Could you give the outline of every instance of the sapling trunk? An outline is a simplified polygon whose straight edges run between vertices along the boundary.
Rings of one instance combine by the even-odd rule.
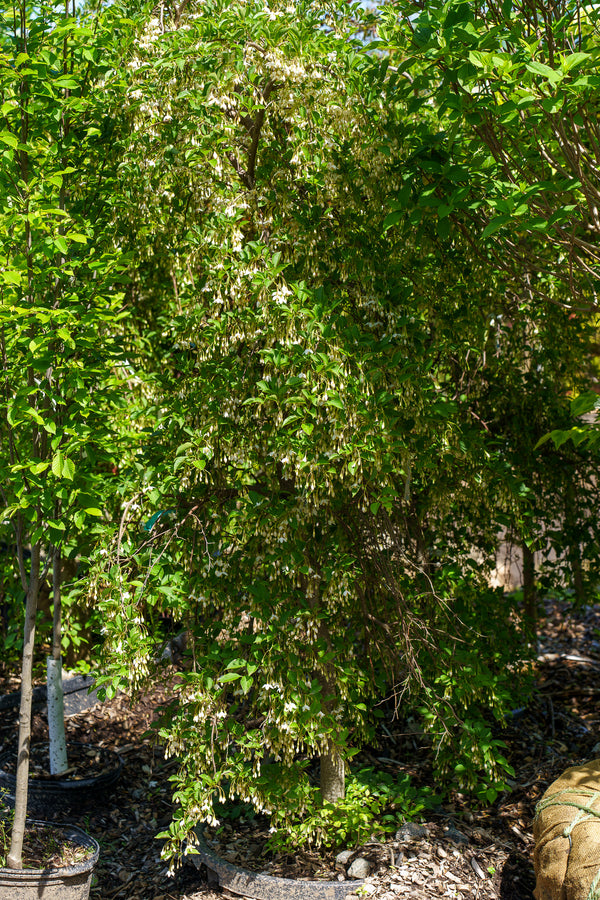
[[[345,798],[345,765],[344,760],[339,751],[334,745],[330,744],[328,750],[320,756],[320,783],[322,801],[334,804]]]
[[[47,658],[47,704],[48,714],[50,770],[52,775],[60,775],[68,769],[64,717],[64,696],[62,680],[61,641],[61,564],[60,551],[55,547],[53,555],[53,649],[52,656]]]
[[[345,798],[345,763],[338,747],[329,740],[320,757],[320,788],[322,801],[334,804]],[[331,709],[332,702],[336,695],[336,691],[333,680],[326,673],[322,672],[316,675],[321,688],[324,706]],[[326,623],[322,619],[319,623],[319,636],[331,652],[332,646],[331,639]],[[312,605],[316,609],[316,598]]]
[[[24,636],[21,677],[21,694],[19,718],[18,747],[14,818],[11,836],[11,844],[7,862],[9,868],[18,869],[22,868],[22,853],[28,797],[29,758],[31,727],[32,697],[32,674],[36,616],[38,601],[40,569],[40,544],[33,545],[31,556],[31,568],[26,600]]]
[[[522,546],[523,560],[523,606],[527,624],[534,636],[537,631],[537,593],[535,583],[535,558],[533,552],[524,541]]]
[[[575,593],[575,598],[578,603],[584,603],[586,598],[585,594],[583,573],[581,561],[581,549],[577,540],[573,538],[577,521],[575,488],[572,480],[568,480],[565,495],[565,523],[567,535],[571,538],[569,553],[571,571],[573,579],[573,585]]]

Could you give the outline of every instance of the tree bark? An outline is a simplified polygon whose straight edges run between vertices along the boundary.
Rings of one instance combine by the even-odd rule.
[[[321,755],[320,762],[320,784],[321,794],[323,802],[328,802],[334,804],[345,797],[345,763],[337,747],[332,744],[330,744],[326,752]]]
[[[569,549],[569,559],[573,581],[573,585],[577,602],[583,604],[585,601],[585,595],[583,574],[581,562],[581,549],[579,543],[572,539],[575,530],[577,526],[576,499],[575,490],[572,479],[567,484],[565,495],[565,524],[567,533],[571,538]]]
[[[523,558],[523,595],[524,611],[528,626],[534,636],[537,632],[537,594],[535,586],[535,565],[534,552],[523,542],[522,546]]]
[[[22,854],[28,795],[29,758],[31,727],[32,695],[32,673],[36,615],[39,590],[40,566],[40,544],[36,543],[32,548],[29,584],[27,592],[21,679],[21,695],[19,719],[18,746],[14,819],[11,836],[11,845],[7,860],[8,867],[14,869],[22,869]]]

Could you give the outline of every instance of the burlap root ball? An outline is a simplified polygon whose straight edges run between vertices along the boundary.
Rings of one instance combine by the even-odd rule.
[[[536,878],[534,897],[538,900],[600,900],[600,758],[583,765],[568,769],[548,788],[537,806],[533,829],[535,844],[533,859]]]

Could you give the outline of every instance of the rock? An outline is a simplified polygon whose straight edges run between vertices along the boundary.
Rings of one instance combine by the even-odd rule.
[[[469,845],[469,838],[464,834],[457,829],[450,825],[444,832],[444,838],[449,841],[456,845]]]
[[[404,824],[396,833],[395,840],[401,842],[407,842],[415,840],[424,839],[429,836],[429,831],[426,826],[425,826],[410,822]]]
[[[365,859],[361,857],[357,857],[350,866],[347,871],[348,877],[355,879],[362,879],[368,877],[371,871],[371,864]]]
[[[335,862],[336,866],[345,866],[353,856],[353,851],[347,850],[342,850],[336,857]]]
[[[373,884],[366,883],[359,888],[358,891],[359,896],[363,896],[362,897],[371,895],[376,892],[377,889],[375,885]]]
[[[443,847],[439,846],[436,849],[436,855],[440,858],[442,859],[447,858],[447,854]]]

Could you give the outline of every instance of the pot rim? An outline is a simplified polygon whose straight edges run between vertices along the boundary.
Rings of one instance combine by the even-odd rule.
[[[203,863],[217,875],[221,887],[227,889],[232,893],[256,900],[344,900],[347,895],[355,892],[364,886],[365,880],[354,880],[341,882],[334,880],[305,880],[268,875],[245,869],[220,857],[209,847],[204,838],[204,825],[200,824],[194,830],[196,837],[196,844],[188,844],[186,857],[197,869]]]
[[[26,825],[41,825],[62,832],[66,838],[80,845],[93,851],[85,860],[71,865],[59,867],[47,867],[42,869],[30,868],[14,869],[6,867],[0,867],[0,875],[30,876],[35,879],[42,877],[69,877],[84,874],[92,869],[98,861],[100,850],[100,846],[97,840],[77,826],[69,823],[55,823],[34,819],[26,819]]]
[[[124,763],[123,759],[116,751],[109,748],[101,747],[81,741],[68,741],[67,746],[87,747],[101,751],[114,758],[115,766],[108,771],[95,776],[76,780],[67,778],[36,778],[34,774],[30,773],[28,778],[30,789],[43,792],[45,787],[49,794],[54,790],[77,792],[83,789],[108,786],[120,776]],[[4,770],[3,766],[6,761],[14,757],[14,749],[9,749],[0,753],[0,778],[11,786],[16,785],[16,776]]]

